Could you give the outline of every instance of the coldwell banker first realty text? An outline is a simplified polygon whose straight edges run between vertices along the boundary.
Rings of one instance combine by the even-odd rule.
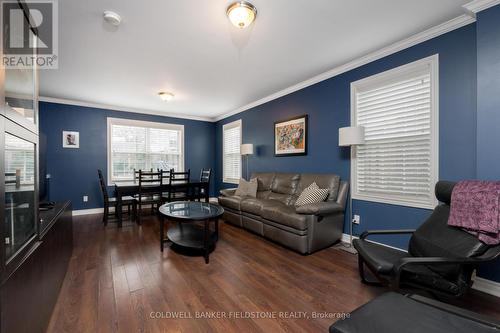
[[[2,29],[1,34],[3,51],[2,62],[3,67],[19,69],[36,67],[39,69],[58,69],[58,3],[55,1],[27,1],[23,4],[16,1],[3,1],[1,8]],[[29,18],[25,13],[22,8],[27,5],[29,9]]]

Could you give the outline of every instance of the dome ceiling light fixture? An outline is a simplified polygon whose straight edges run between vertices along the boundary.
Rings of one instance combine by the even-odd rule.
[[[114,26],[119,26],[121,22],[121,16],[117,13],[112,11],[106,10],[103,13],[103,15],[104,21]]]
[[[169,92],[159,92],[158,94],[161,99],[166,102],[167,102],[171,101],[174,97],[175,95],[173,93]]]
[[[248,2],[244,1],[237,1],[228,6],[227,11],[226,9],[226,14],[233,25],[241,29],[248,27],[255,19],[257,15],[257,10],[255,6]]]

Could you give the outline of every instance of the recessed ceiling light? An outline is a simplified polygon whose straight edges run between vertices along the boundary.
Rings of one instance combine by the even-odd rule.
[[[159,92],[158,94],[162,100],[167,102],[173,99],[174,98],[174,94],[170,92]]]
[[[115,12],[107,10],[105,12],[104,10],[103,16],[104,20],[108,23],[115,26],[119,26],[121,22],[121,16]]]
[[[255,6],[248,2],[244,1],[240,1],[233,3],[227,8],[226,13],[229,19],[233,25],[241,29],[248,27],[255,19],[257,14],[257,10]]]

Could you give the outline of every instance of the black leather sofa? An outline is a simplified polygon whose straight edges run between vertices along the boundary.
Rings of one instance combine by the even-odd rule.
[[[498,333],[500,329],[500,322],[492,318],[487,318],[479,314],[475,313],[417,295],[406,296],[392,292],[382,295],[353,311],[347,319],[338,321],[329,328],[329,333],[399,333],[403,332],[428,333]]]
[[[340,180],[339,176],[332,174],[302,174],[280,173],[255,173],[250,177],[258,179],[258,189],[256,198],[235,196],[235,189],[221,190],[221,195],[218,199],[220,204],[225,210],[223,219],[227,222],[245,229],[281,244],[303,254],[309,254],[329,246],[339,241],[342,236],[344,221],[344,214],[348,189],[348,183]],[[295,207],[294,204],[302,190],[315,181],[320,187],[329,189],[329,196],[325,202]]]

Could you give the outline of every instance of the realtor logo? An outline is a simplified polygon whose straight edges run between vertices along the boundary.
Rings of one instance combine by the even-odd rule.
[[[2,62],[4,67],[9,68],[30,68],[36,65],[38,68],[49,69],[57,69],[57,63],[58,40],[57,29],[57,2],[49,0],[39,1],[34,1],[21,2],[15,1],[6,1],[2,2],[2,19],[3,21],[2,30],[3,57]]]

